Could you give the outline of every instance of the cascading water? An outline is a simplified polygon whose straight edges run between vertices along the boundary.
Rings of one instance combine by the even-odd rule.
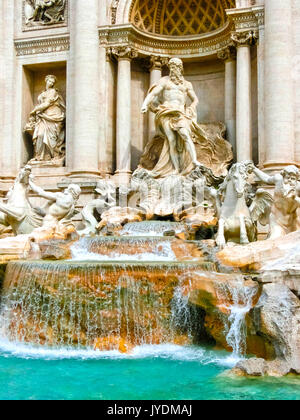
[[[184,224],[179,222],[159,221],[148,221],[144,222],[135,222],[126,224],[120,234],[124,236],[131,236],[135,237],[139,236],[148,237],[163,237],[166,232],[173,231],[177,233],[184,231]]]
[[[194,272],[199,266],[195,263],[126,263],[32,262],[15,262],[8,265],[6,276],[3,287],[0,322],[2,335],[11,341],[26,342],[42,345],[60,347],[64,346],[80,348],[84,347],[102,350],[128,350],[132,347],[147,344],[156,344],[180,342],[186,342],[186,333],[181,333],[178,323],[176,325],[176,305],[182,313],[182,302],[179,298],[179,287],[186,288]]]
[[[226,340],[228,345],[232,350],[234,356],[239,357],[244,356],[246,353],[247,328],[246,323],[246,316],[253,306],[253,301],[257,293],[257,288],[249,287],[242,281],[240,282],[220,284],[217,290],[218,290],[219,299],[227,303],[223,307],[229,314],[226,324]]]
[[[143,261],[147,262],[172,261],[176,261],[176,256],[172,248],[172,240],[161,238],[107,238],[83,238],[71,247],[72,260],[77,261]]]

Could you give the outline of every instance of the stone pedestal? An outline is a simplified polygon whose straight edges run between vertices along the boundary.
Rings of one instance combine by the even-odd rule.
[[[292,54],[293,48],[292,41],[293,37],[292,22],[292,0],[265,0],[265,107],[265,127],[266,161],[263,166],[270,170],[277,170],[286,165],[293,163],[295,159],[295,138],[294,115],[294,97],[292,73]]]
[[[71,40],[70,60],[73,95],[73,114],[72,143],[68,145],[73,149],[66,151],[71,154],[71,176],[75,178],[95,177],[99,176],[99,156],[98,152],[99,142],[99,120],[100,110],[99,55],[98,18],[98,10],[99,4],[98,0],[90,0],[87,8],[87,0],[76,0],[71,10],[70,34]]]

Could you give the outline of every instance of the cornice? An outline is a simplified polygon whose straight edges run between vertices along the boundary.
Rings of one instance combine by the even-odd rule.
[[[224,27],[216,31],[205,34],[195,36],[179,37],[170,37],[147,33],[140,30],[130,24],[124,25],[117,25],[104,27],[99,30],[100,45],[107,48],[128,46],[138,51],[141,56],[158,55],[164,57],[178,56],[183,57],[197,57],[214,55],[231,44],[231,33],[234,29],[233,22],[227,22]]]
[[[16,53],[18,57],[32,55],[50,53],[57,53],[65,51],[69,51],[70,43],[69,35],[62,35],[60,36],[55,36],[43,38],[35,38],[20,40],[15,40]]]
[[[263,25],[264,19],[264,7],[249,7],[251,8],[237,9],[231,9],[226,11],[228,17],[230,21],[234,27],[235,32],[255,31],[259,29],[259,26]]]

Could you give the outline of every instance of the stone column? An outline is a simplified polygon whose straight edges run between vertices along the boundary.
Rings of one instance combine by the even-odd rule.
[[[295,103],[295,159],[298,165],[300,164],[300,0],[293,0],[293,24],[294,38],[293,69],[292,71],[294,83]]]
[[[162,77],[162,67],[164,63],[162,59],[160,57],[152,56],[150,59],[150,88],[154,85],[159,82],[159,81]],[[151,112],[149,112],[148,129],[148,141],[152,140],[155,135],[156,131],[155,124],[155,114]]]
[[[106,117],[107,113],[107,100],[106,96],[107,94],[107,90],[106,63],[106,47],[101,45],[99,52],[99,79],[100,101],[99,129],[99,167],[101,175],[105,175],[109,174],[108,164],[107,147],[107,131],[106,133],[107,119]]]
[[[225,122],[227,130],[227,140],[231,143],[234,153],[235,158],[236,156],[236,51],[234,47],[229,47],[219,52],[218,58],[224,60],[225,64]]]
[[[117,163],[116,180],[121,184],[125,184],[129,183],[131,172],[131,118],[132,120],[131,111],[131,60],[139,55],[134,50],[128,47],[122,48],[112,48],[112,53],[118,60],[117,94],[116,136],[117,138]]]
[[[0,159],[1,177],[4,182],[13,180],[17,173],[20,160],[20,151],[16,146],[16,136],[21,136],[20,131],[16,129],[15,116],[15,83],[16,57],[14,45],[15,11],[16,11],[14,2],[10,0],[1,0],[1,16],[2,28],[0,33],[1,39],[1,53],[0,57],[1,63],[1,96],[0,100],[1,104],[1,125],[0,129],[1,139],[1,155]]]
[[[99,25],[102,26],[106,26],[108,24],[107,19],[107,0],[102,0],[100,1],[99,14]]]
[[[99,0],[89,0],[88,8],[86,0],[76,0],[73,5],[71,13],[70,32],[71,41],[70,58],[72,86],[73,91],[72,128],[72,143],[68,143],[67,147],[72,148],[66,152],[71,154],[71,176],[78,178],[94,178],[99,176],[99,153],[98,155],[99,137],[100,102],[99,81],[99,45],[98,28]]]
[[[292,68],[293,39],[292,16],[292,0],[265,0],[265,111],[265,127],[266,161],[263,166],[271,171],[278,170],[282,167],[294,162],[295,156],[294,98]]]
[[[236,123],[237,161],[240,162],[252,159],[252,112],[251,89],[251,44],[253,40],[253,32],[235,33],[231,35],[236,44],[237,48],[237,83],[236,88],[237,92],[236,96],[237,100],[236,105]]]

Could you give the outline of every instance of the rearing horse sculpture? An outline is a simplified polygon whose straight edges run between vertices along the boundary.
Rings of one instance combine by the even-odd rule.
[[[11,226],[14,234],[16,235],[29,234],[36,228],[40,227],[42,225],[43,217],[38,211],[31,206],[28,195],[29,191],[29,181],[31,173],[31,166],[25,166],[18,175],[13,186],[6,196],[7,204],[0,202],[0,224],[7,226]]]
[[[245,245],[255,241],[257,238],[257,223],[259,220],[261,224],[266,225],[268,222],[273,201],[272,195],[263,190],[258,190],[253,201],[248,179],[253,164],[248,162],[234,164],[221,187],[218,195],[220,212],[219,217],[219,227],[216,241],[218,246],[222,248],[230,241]]]

